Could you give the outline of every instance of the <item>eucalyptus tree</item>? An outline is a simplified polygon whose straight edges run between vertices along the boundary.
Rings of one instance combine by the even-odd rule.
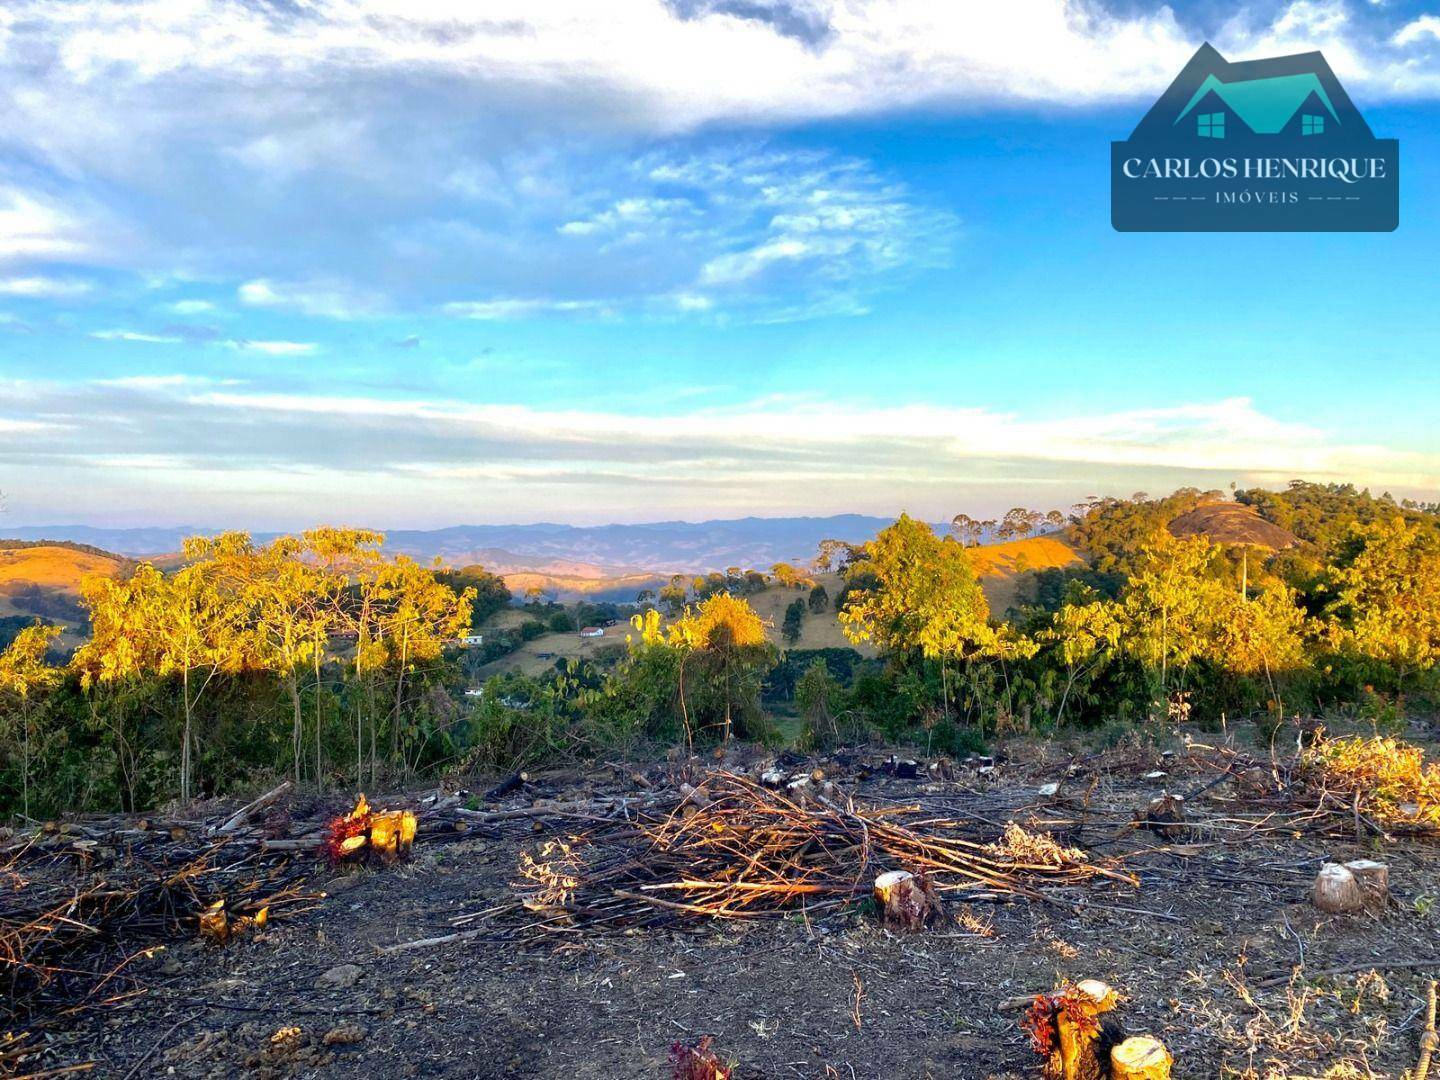
[[[0,653],[0,735],[20,743],[22,798],[22,812],[28,819],[30,812],[30,779],[32,752],[32,716],[35,698],[55,686],[61,678],[61,670],[47,663],[46,654],[51,643],[61,632],[61,627],[36,624],[22,628],[6,649]]]

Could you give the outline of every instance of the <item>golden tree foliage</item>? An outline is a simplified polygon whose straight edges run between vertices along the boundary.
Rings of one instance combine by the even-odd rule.
[[[745,599],[722,592],[709,597],[693,609],[688,606],[664,631],[664,643],[680,652],[679,679],[679,697],[688,740],[693,738],[685,681],[687,667],[697,665],[700,673],[720,697],[723,708],[722,740],[728,741],[733,730],[735,710],[745,695],[744,686],[766,660],[770,652],[763,621]],[[652,610],[637,618],[645,642],[652,644],[660,640],[659,616]]]
[[[1333,597],[1327,607],[1332,637],[1343,650],[1390,665],[1401,681],[1408,673],[1432,669],[1440,655],[1440,534],[1432,526],[1397,516],[1387,521],[1353,527],[1350,538],[1343,544],[1327,585]]]
[[[61,632],[61,627],[36,624],[22,628],[7,648],[0,655],[0,741],[0,745],[12,742],[18,728],[22,769],[22,812],[28,817],[30,808],[29,785],[32,737],[31,712],[34,698],[57,684],[61,677],[61,671],[47,663],[46,656],[50,644]]]
[[[918,651],[930,659],[957,659],[994,652],[998,644],[995,630],[988,624],[989,608],[963,546],[951,537],[938,538],[929,525],[902,514],[895,524],[882,531],[862,549],[878,585],[853,592],[840,615],[846,636],[854,643],[870,641],[884,649],[897,652]]]
[[[73,659],[85,687],[148,675],[179,678],[181,693],[181,798],[189,799],[193,789],[194,712],[199,700],[217,676],[251,670],[272,672],[280,678],[290,698],[294,774],[300,780],[303,731],[301,680],[307,669],[319,685],[321,664],[341,656],[339,644],[353,640],[353,666],[358,678],[392,665],[396,672],[395,711],[397,722],[407,674],[416,663],[439,657],[443,644],[468,629],[474,589],[457,594],[426,568],[403,556],[388,560],[378,552],[384,536],[370,531],[325,528],[255,546],[248,534],[237,532],[188,539],[184,546],[185,565],[170,575],[144,563],[127,579],[88,579],[81,588],[91,612],[92,638]],[[362,759],[362,733],[357,725],[357,770]],[[317,713],[316,776],[321,775]],[[375,719],[371,718],[372,762]]]

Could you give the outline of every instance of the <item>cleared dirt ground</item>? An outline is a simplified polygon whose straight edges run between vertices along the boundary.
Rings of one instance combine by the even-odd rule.
[[[1006,819],[1028,822],[1100,858],[1118,858],[1142,880],[1138,891],[1108,880],[1066,892],[1054,903],[1017,901],[959,906],[960,926],[910,935],[890,934],[861,911],[812,922],[797,910],[782,918],[602,937],[574,932],[531,945],[503,940],[518,924],[494,922],[494,939],[384,955],[377,948],[455,930],[451,920],[507,901],[520,851],[542,839],[524,823],[440,846],[421,844],[409,866],[333,878],[325,905],[223,949],[183,942],[145,962],[142,995],[50,1026],[55,1065],[97,1062],[93,1075],[205,1077],[664,1077],[668,1045],[711,1033],[740,1078],[804,1077],[887,1078],[1036,1076],[1036,1061],[1005,1000],[1051,988],[1058,979],[1104,978],[1128,997],[1127,1026],[1162,1037],[1177,1058],[1176,1077],[1398,1077],[1415,1063],[1425,981],[1440,974],[1440,863],[1434,843],[1279,832],[1238,808],[1225,784],[1193,799],[1192,811],[1205,823],[1182,842],[1167,842],[1128,825],[1133,811],[1161,789],[1191,791],[1214,777],[1196,767],[1168,764],[1149,748],[1085,755],[1043,746],[1015,753],[988,777],[966,769],[954,780],[933,785],[882,777],[840,781],[857,800],[916,800],[939,814],[973,819],[977,836],[996,835]],[[1380,856],[1390,864],[1394,904],[1379,916],[1323,917],[1306,900],[1321,861]],[[583,776],[551,777],[507,804],[620,789],[625,772],[602,769]],[[1037,785],[1060,777],[1076,766],[1056,801],[1038,796]],[[662,783],[669,765],[649,770]]]

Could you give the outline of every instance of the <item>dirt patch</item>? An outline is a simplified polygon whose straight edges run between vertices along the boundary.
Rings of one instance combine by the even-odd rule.
[[[381,947],[455,931],[457,918],[510,902],[519,854],[544,838],[522,821],[497,833],[418,851],[410,865],[346,877],[322,908],[223,948],[183,942],[144,962],[143,994],[47,1027],[52,1049],[45,1067],[96,1061],[96,1075],[207,1077],[662,1077],[670,1044],[709,1035],[740,1077],[991,1077],[1036,1075],[1036,1062],[1011,1001],[1069,979],[1102,978],[1129,998],[1123,1010],[1129,1029],[1159,1036],[1176,1055],[1178,1077],[1397,1077],[1415,1062],[1425,982],[1440,971],[1415,962],[1440,955],[1440,866],[1430,843],[1259,831],[1225,784],[1194,797],[1191,817],[1204,823],[1182,841],[1166,841],[1133,825],[1133,812],[1164,788],[1192,792],[1214,776],[1146,750],[1070,760],[1046,749],[938,783],[881,777],[846,782],[855,799],[918,801],[937,815],[964,816],[999,837],[1010,820],[1097,856],[1120,857],[1142,883],[1137,891],[1110,881],[1064,891],[1052,902],[1014,899],[963,905],[957,926],[914,934],[889,933],[864,909],[812,919],[799,907],[778,918],[604,936],[563,930],[535,945],[515,938],[515,925],[501,922],[476,940],[385,955]],[[1307,891],[1320,863],[1369,856],[1388,861],[1395,902],[1380,915],[1327,918],[1308,905]],[[520,803],[594,789],[594,776],[555,780],[525,793]],[[360,968],[355,978],[323,977],[346,964]],[[1058,797],[1041,796],[1039,786],[1064,779]]]

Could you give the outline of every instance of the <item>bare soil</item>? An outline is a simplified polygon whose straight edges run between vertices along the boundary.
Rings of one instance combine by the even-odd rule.
[[[333,878],[324,905],[224,947],[181,942],[143,962],[143,995],[47,1025],[53,1067],[95,1062],[91,1075],[110,1077],[666,1077],[669,1045],[710,1034],[739,1079],[792,1077],[892,1078],[1036,1076],[1039,1070],[1011,999],[1049,989],[1062,979],[1103,978],[1128,998],[1122,1012],[1128,1029],[1161,1037],[1176,1057],[1176,1077],[1398,1077],[1416,1061],[1426,981],[1440,975],[1439,846],[1422,841],[1276,831],[1241,813],[1227,784],[1192,798],[1191,814],[1205,822],[1181,843],[1129,826],[1134,811],[1163,789],[1190,793],[1214,776],[1139,748],[1077,758],[1043,745],[1018,751],[987,775],[966,769],[952,782],[842,779],[853,798],[911,799],[994,826],[1019,819],[1100,857],[1120,858],[1143,882],[1137,891],[1107,880],[1063,895],[1063,904],[1014,900],[965,906],[959,926],[907,935],[888,932],[863,910],[811,921],[798,911],[768,921],[704,923],[689,931],[647,931],[603,937],[572,932],[535,944],[486,939],[383,955],[378,947],[454,931],[452,920],[508,901],[520,851],[542,839],[524,822],[441,846],[420,843],[409,865]],[[1308,904],[1308,888],[1320,863],[1361,857],[1388,861],[1394,903],[1380,915],[1325,917]],[[595,775],[551,776],[510,803],[522,807],[538,797],[580,798],[604,783]],[[1061,778],[1072,760],[1078,768],[1054,800],[1038,795],[1038,785]]]

